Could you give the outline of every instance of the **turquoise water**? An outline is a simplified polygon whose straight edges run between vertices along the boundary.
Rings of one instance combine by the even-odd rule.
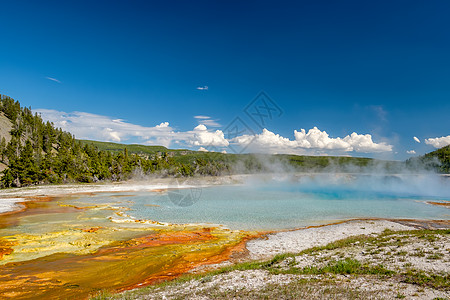
[[[322,176],[291,178],[287,177],[284,179],[276,178],[249,180],[245,184],[216,186],[190,189],[172,190],[165,194],[142,192],[121,200],[131,201],[129,215],[139,219],[150,219],[164,222],[181,223],[205,223],[222,224],[233,229],[259,229],[264,230],[297,228],[308,225],[320,224],[352,218],[404,218],[427,219],[450,219],[450,212],[448,208],[426,204],[425,201],[450,201],[449,180],[441,177],[369,176],[342,176],[320,175]],[[187,196],[188,201],[185,206],[180,206],[177,197]]]

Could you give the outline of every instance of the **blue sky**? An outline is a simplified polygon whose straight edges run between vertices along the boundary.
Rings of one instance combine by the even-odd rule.
[[[175,148],[205,149],[230,152],[251,151],[282,152],[304,154],[331,154],[403,159],[412,156],[405,151],[415,150],[416,154],[422,154],[450,142],[450,17],[450,1],[102,1],[0,1],[2,15],[0,59],[0,93],[13,97],[79,137],[128,143],[161,144]],[[262,90],[271,99],[266,102],[279,108],[280,112],[262,122],[255,122],[245,109]],[[240,136],[231,136],[228,131],[240,125]],[[255,107],[261,107],[261,99],[256,99]]]

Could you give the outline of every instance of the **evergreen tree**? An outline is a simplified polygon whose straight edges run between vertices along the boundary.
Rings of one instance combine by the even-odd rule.
[[[162,176],[191,176],[195,174],[208,175],[217,175],[229,170],[226,164],[210,161],[195,161],[183,163],[175,161],[173,157],[166,152],[158,154],[151,158],[145,157],[135,153],[130,154],[128,148],[124,147],[123,152],[113,154],[108,151],[101,151],[92,145],[87,144],[83,146],[69,133],[65,132],[59,128],[55,128],[53,123],[43,121],[39,115],[33,114],[31,108],[22,108],[18,102],[9,97],[0,95],[0,113],[7,117],[12,123],[12,128],[10,132],[11,138],[8,144],[3,136],[0,141],[0,151],[1,161],[9,167],[3,171],[0,181],[2,187],[22,186],[41,183],[92,182],[100,180],[121,180],[128,179],[136,169],[145,174],[156,173]]]

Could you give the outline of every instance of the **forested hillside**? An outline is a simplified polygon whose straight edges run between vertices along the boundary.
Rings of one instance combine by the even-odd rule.
[[[187,164],[178,163],[165,152],[160,152],[152,157],[135,154],[129,154],[126,148],[122,151],[102,151],[90,143],[82,143],[69,133],[54,127],[52,123],[43,121],[39,115],[33,114],[30,108],[21,107],[20,103],[7,96],[0,96],[0,112],[3,116],[3,123],[9,119],[10,125],[5,125],[10,131],[1,130],[0,145],[0,160],[6,167],[1,178],[1,187],[17,187],[34,184],[77,182],[94,182],[100,180],[123,180],[129,178],[135,173],[180,176],[189,176],[195,173],[206,174],[213,169],[215,174],[228,171],[225,165],[200,161]]]
[[[450,174],[450,145],[449,145],[426,154],[422,156],[411,158],[406,161],[407,166],[413,169],[422,168],[443,173]]]
[[[176,176],[210,175],[214,176],[241,173],[273,172],[288,171],[317,172],[342,171],[347,172],[366,172],[371,168],[391,172],[397,172],[405,167],[405,162],[383,161],[367,158],[322,156],[231,154],[185,150],[171,150],[161,146],[130,145],[82,140],[78,140],[72,135],[57,128],[50,122],[44,122],[40,116],[32,113],[31,108],[21,107],[19,102],[9,97],[0,95],[0,168],[1,173],[0,188],[16,187],[39,184],[78,182],[95,182],[101,180],[122,180],[141,175]],[[422,157],[407,161],[408,166],[426,165],[441,172],[449,172],[449,145]]]

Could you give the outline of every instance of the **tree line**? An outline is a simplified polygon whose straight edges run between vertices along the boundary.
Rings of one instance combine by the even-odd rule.
[[[108,151],[100,150],[92,144],[83,144],[71,134],[55,127],[53,123],[43,120],[40,115],[33,113],[30,108],[22,107],[19,102],[7,96],[0,95],[0,113],[7,117],[11,121],[12,127],[9,133],[10,139],[4,136],[0,139],[0,160],[6,167],[1,176],[0,183],[1,188],[26,186],[36,184],[43,184],[77,182],[94,182],[102,180],[111,180],[115,181],[129,179],[135,174],[156,174],[160,176],[191,176],[196,174],[207,175],[219,175],[228,170],[228,165],[206,160],[198,159],[185,163],[179,162],[165,153],[148,158],[135,154],[129,154],[126,147],[123,152],[115,153]]]
[[[372,159],[351,157],[324,157],[285,155],[264,155],[208,153],[192,151],[186,154],[173,156],[173,151],[161,152],[154,155],[129,153],[127,147],[120,151],[99,150],[93,143],[80,142],[71,134],[55,127],[53,123],[43,120],[40,115],[32,112],[31,108],[21,107],[20,103],[7,96],[0,95],[0,117],[9,119],[11,126],[8,133],[0,137],[0,162],[5,169],[0,174],[0,188],[27,186],[26,185],[78,182],[95,182],[103,180],[126,180],[136,175],[176,176],[174,177],[201,175],[216,176],[235,173],[247,173],[272,172],[273,166],[285,166],[284,170],[301,171],[327,171],[331,164],[339,170],[346,171],[348,167],[366,169],[378,161]],[[402,162],[384,162],[386,170],[397,171],[406,167],[411,170],[428,169],[443,173],[450,173],[450,145],[428,154]]]

